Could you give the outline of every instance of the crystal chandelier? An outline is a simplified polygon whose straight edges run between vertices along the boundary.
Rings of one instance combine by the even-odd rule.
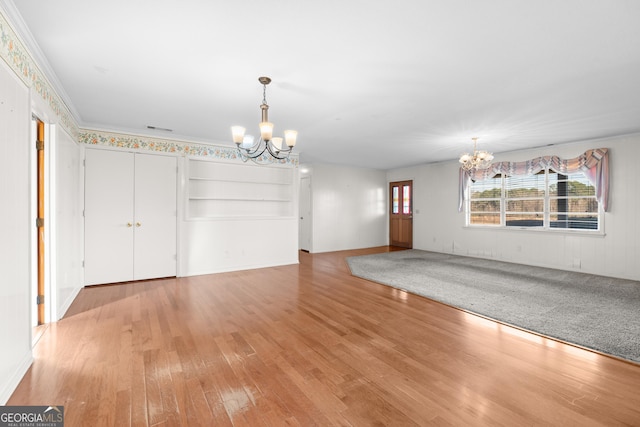
[[[482,169],[486,169],[490,166],[492,161],[494,157],[491,152],[477,150],[477,143],[478,137],[471,138],[474,142],[474,148],[472,154],[466,153],[461,156],[459,160],[463,169],[467,171]]]
[[[286,147],[283,147],[283,137],[272,137],[274,125],[268,121],[268,112],[269,106],[266,100],[266,87],[272,80],[268,77],[259,77],[259,81],[263,86],[263,100],[260,106],[261,110],[260,137],[256,142],[253,136],[245,134],[246,128],[239,126],[232,126],[232,131],[233,141],[236,145],[241,159],[246,162],[249,158],[256,163],[265,161],[284,160],[288,158],[296,143],[297,135],[297,131],[293,130],[284,130],[284,140]]]

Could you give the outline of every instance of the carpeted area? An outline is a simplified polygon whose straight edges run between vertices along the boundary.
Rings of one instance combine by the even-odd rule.
[[[640,363],[640,282],[552,269],[417,250],[408,250],[346,258],[353,275],[404,290],[540,334]]]

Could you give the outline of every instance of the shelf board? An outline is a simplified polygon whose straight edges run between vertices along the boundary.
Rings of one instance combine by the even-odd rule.
[[[270,182],[255,180],[248,180],[226,179],[211,178],[199,177],[190,177],[187,179],[194,181],[198,181],[221,182],[235,183],[246,184],[255,184],[276,185],[292,185],[292,182]]]
[[[229,198],[207,197],[202,197],[190,196],[189,198],[190,202],[192,200],[196,201],[199,200],[204,200],[227,201],[239,201],[260,202],[264,201],[281,202],[291,202],[291,199],[287,199],[265,198]]]
[[[217,216],[213,215],[211,216],[199,216],[189,217],[185,219],[188,221],[239,221],[270,220],[293,221],[297,221],[297,218],[289,215],[285,216],[275,216],[277,215],[270,216],[258,215],[254,216],[248,215],[238,215],[234,216],[226,215],[221,215]]]

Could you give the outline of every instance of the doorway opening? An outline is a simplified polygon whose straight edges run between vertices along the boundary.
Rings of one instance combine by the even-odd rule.
[[[35,212],[36,216],[35,221],[36,232],[35,233],[35,280],[33,281],[32,300],[35,305],[32,318],[33,334],[33,341],[36,342],[44,331],[47,321],[46,314],[46,310],[48,302],[46,297],[46,262],[45,211],[46,182],[45,179],[46,173],[45,166],[46,162],[45,155],[46,127],[44,122],[34,115],[32,128],[35,139]]]

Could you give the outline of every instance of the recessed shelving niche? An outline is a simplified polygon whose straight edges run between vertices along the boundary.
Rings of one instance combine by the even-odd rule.
[[[290,166],[258,166],[250,164],[221,163],[221,162],[189,158],[187,164],[187,175],[188,179],[187,188],[187,211],[189,219],[224,218],[284,218],[293,216],[294,186],[295,169]]]

